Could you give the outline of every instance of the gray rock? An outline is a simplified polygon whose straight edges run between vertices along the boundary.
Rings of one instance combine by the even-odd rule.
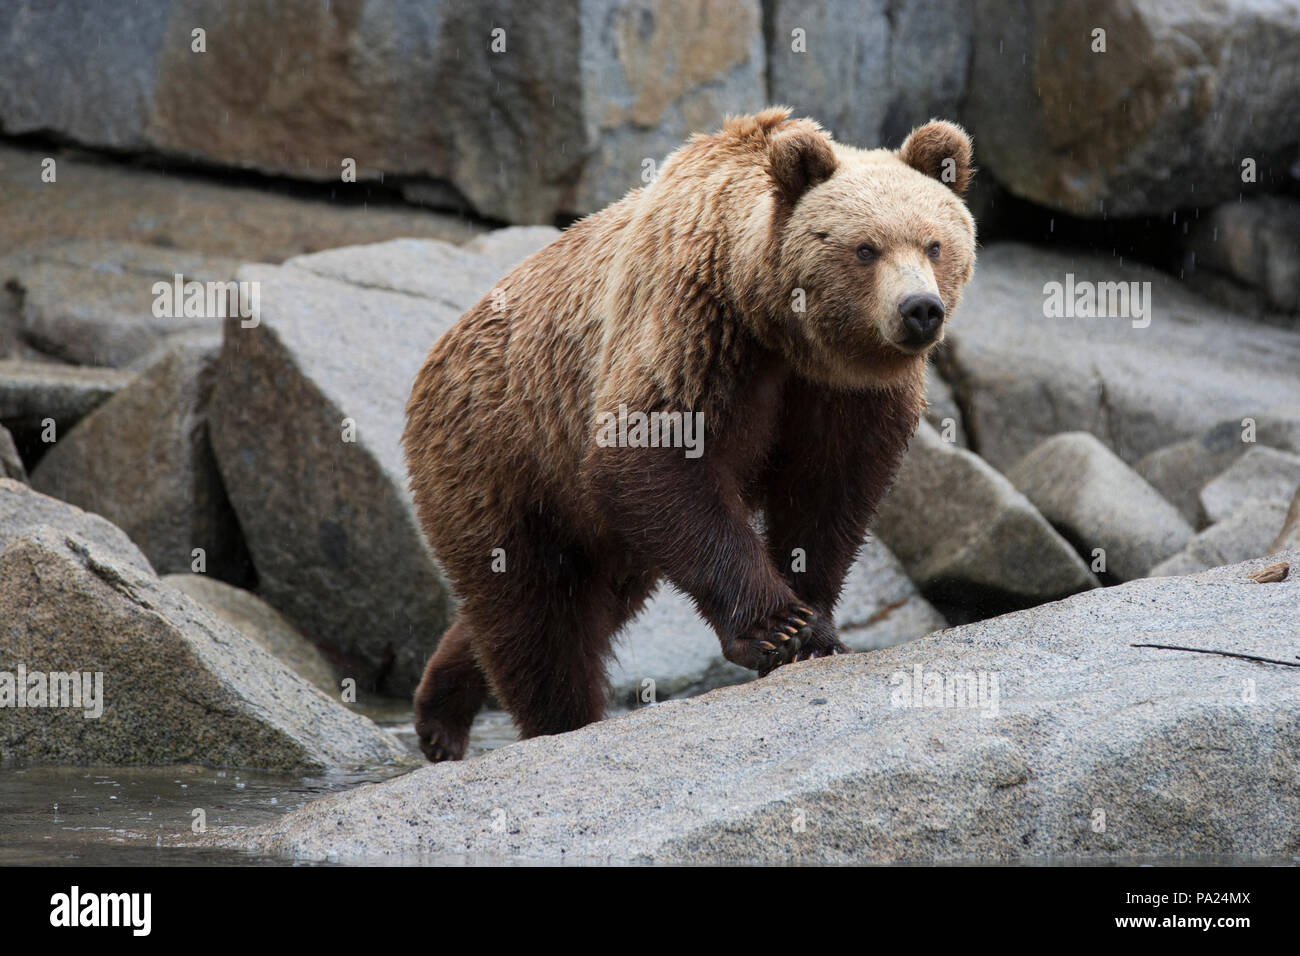
[[[61,360],[80,364],[122,367],[152,350],[164,336],[204,328],[219,330],[222,315],[183,316],[183,302],[172,315],[155,316],[156,282],[174,283],[177,273],[186,281],[225,282],[233,278],[238,261],[125,242],[76,240],[50,245],[30,253],[26,265],[11,265],[4,279],[22,295],[22,336],[34,347]]]
[[[1264,556],[1281,549],[1272,545],[1286,517],[1286,506],[1275,502],[1263,502],[1253,499],[1244,502],[1228,516],[1193,537],[1182,550],[1151,568],[1149,575],[1153,577],[1182,575]]]
[[[1286,169],[1294,159],[1300,118],[1300,62],[1291,54],[1300,44],[1300,4],[1293,0],[1242,0],[1238,2],[1134,3],[1124,0],[1063,5],[1050,0],[982,0],[975,6],[973,55],[964,117],[973,132],[981,165],[1017,196],[1080,216],[1096,218],[1165,214],[1172,208],[1207,207],[1264,186],[1272,170]],[[1260,187],[1243,182],[1242,160],[1255,159]],[[1094,51],[1096,29],[1105,30],[1105,52]]]
[[[616,646],[616,658],[610,670],[611,691],[616,702],[626,704],[644,696],[643,680],[653,680],[656,699],[694,695],[715,687],[752,680],[755,674],[723,659],[715,632],[698,616],[689,598],[665,584],[651,599],[644,611],[623,631]],[[890,551],[874,537],[868,539],[848,575],[835,617],[843,642],[854,651],[876,650],[910,640],[946,626],[946,621],[918,592]]]
[[[580,101],[563,111],[541,102],[541,116],[581,119],[579,137],[547,136],[543,148],[562,146],[552,161],[562,172],[555,182],[525,192],[515,185],[515,209],[555,191],[554,210],[591,213],[623,197],[631,187],[646,183],[647,161],[659,163],[692,133],[716,130],[725,115],[750,113],[768,106],[762,8],[759,0],[713,0],[685,5],[672,0],[577,0],[576,23],[568,24],[552,10],[516,1],[513,5],[516,17],[528,12],[530,31],[556,30],[554,44],[544,49],[530,43],[551,70],[565,69],[569,86],[577,84]],[[564,182],[571,148],[585,152],[571,199],[558,189]],[[536,89],[533,75],[523,71],[519,82],[538,99],[551,90]],[[503,216],[513,222],[551,222],[550,214]],[[503,114],[520,116],[518,105],[501,100]],[[481,86],[472,90],[474,112],[481,114]],[[495,151],[473,173],[502,162]],[[563,62],[568,55],[576,57],[572,65]]]
[[[975,454],[942,441],[926,422],[921,424],[893,486],[882,504],[875,528],[880,538],[901,561],[907,573],[932,601],[960,605],[982,615],[990,610],[1041,603],[1097,586],[1098,581],[1071,546],[1011,483]]]
[[[908,861],[1177,858],[1189,855],[1287,856],[1300,840],[1300,798],[1290,770],[1300,762],[1300,723],[1292,668],[1208,654],[1133,646],[1157,643],[1293,660],[1300,580],[1260,585],[1245,578],[1259,561],[1185,577],[1141,580],[936,634],[870,655],[851,655],[784,667],[760,681],[687,700],[665,702],[567,734],[521,742],[468,761],[426,767],[395,780],[320,799],[265,826],[215,837],[216,842],[307,859],[488,862],[847,863]],[[920,671],[921,684],[972,677],[985,697],[917,700],[906,693]]]
[[[1120,582],[1145,576],[1149,567],[1183,549],[1194,532],[1175,507],[1088,432],[1072,432],[1049,438],[1007,472],[1008,480],[1034,504],[1046,519],[1072,543],[1093,568],[1095,548],[1104,551],[1105,573]]]
[[[1203,270],[1230,277],[1238,289],[1243,285],[1257,293],[1261,310],[1271,309],[1291,313],[1300,312],[1300,202],[1286,197],[1260,196],[1219,205],[1205,215],[1192,220],[1186,247],[1193,257],[1192,266],[1197,273]]]
[[[194,549],[202,549],[202,568],[220,578],[238,581],[248,576],[248,557],[208,441],[207,406],[212,387],[213,349],[201,345],[173,347],[146,371],[57,440],[32,472],[32,484],[37,490],[99,514],[123,529],[141,548],[159,573],[185,572],[196,568]]]
[[[183,592],[218,618],[261,646],[283,664],[333,699],[339,699],[340,684],[334,668],[322,652],[303,637],[285,617],[252,593],[203,574],[164,574],[161,581]]]
[[[462,312],[487,294],[498,279],[529,255],[548,244],[561,234],[554,227],[512,227],[495,231],[461,246],[429,240],[396,240],[364,246],[351,246],[293,258],[286,265],[315,275],[348,283],[363,289],[376,289],[421,297]]]
[[[1200,490],[1211,480],[1222,472],[1256,443],[1288,451],[1300,451],[1300,410],[1283,409],[1258,416],[1221,422],[1199,437],[1176,442],[1145,455],[1133,468],[1181,512],[1186,520],[1195,527],[1205,527],[1209,522],[1200,504]]]
[[[1275,552],[1286,549],[1300,548],[1300,490],[1299,488],[1287,512],[1281,532],[1271,545],[1269,550]]]
[[[145,128],[149,120],[158,67],[174,2],[134,3],[116,12],[101,6],[15,0],[0,28],[0,57],[8,64],[0,81],[0,122],[9,134],[54,130],[75,141],[118,149],[137,150],[146,144]]]
[[[507,270],[523,248],[502,238],[502,255],[475,253],[435,241],[399,241],[296,258],[279,267],[249,266],[239,272],[240,279],[260,282],[259,324],[246,329],[233,318],[228,324],[210,411],[211,440],[224,481],[257,569],[259,594],[293,621],[310,640],[338,651],[360,688],[404,697],[413,691],[450,614],[450,598],[413,512],[400,442],[405,406],[415,374],[434,341]],[[531,233],[540,242],[551,233]]]
[[[949,379],[967,413],[965,424],[980,454],[997,468],[1006,470],[1044,439],[1065,431],[1089,430],[1129,464],[1180,439],[1199,436],[1222,420],[1262,416],[1266,411],[1296,404],[1296,368],[1300,367],[1300,337],[1283,329],[1251,324],[1249,337],[1240,333],[1240,319],[1190,294],[1169,275],[1090,256],[1075,257],[1004,242],[982,250],[978,268],[954,320],[946,351]],[[1052,282],[1066,284],[1070,275],[1080,282],[1150,282],[1148,317],[1048,318],[1045,313]]]
[[[7,540],[0,562],[0,656],[31,674],[77,673],[95,676],[96,702],[80,701],[81,706],[7,707],[0,710],[0,761],[121,765],[188,763],[218,766],[309,770],[376,765],[405,758],[405,749],[371,722],[326,698],[257,645],[154,576],[74,533],[47,526]]]
[[[793,106],[798,115],[809,115],[819,120],[842,142],[861,147],[899,146],[910,129],[936,116],[954,118],[965,94],[971,50],[972,7],[957,0],[835,0],[821,5],[775,0],[765,6],[770,101]]]
[[[758,0],[682,4],[669,0],[580,0],[547,6],[507,0],[471,4],[410,1],[349,7],[347,16],[314,0],[295,0],[259,8],[257,29],[250,29],[248,10],[219,0],[145,0],[124,17],[71,4],[45,5],[24,0],[0,28],[0,60],[12,65],[0,79],[0,122],[8,133],[51,132],[87,144],[176,156],[205,163],[337,184],[356,193],[372,182],[461,198],[485,216],[508,221],[550,223],[558,212],[593,212],[641,182],[644,158],[660,159],[691,132],[715,126],[724,114],[761,108],[766,100],[763,32]],[[206,32],[207,53],[192,53],[190,32],[199,23]],[[346,158],[355,159],[358,184],[340,182]]]
[[[103,368],[89,368],[45,362],[18,360],[0,360],[0,422],[18,435],[29,435],[39,442],[47,419],[53,419],[55,439],[66,434],[83,417],[133,380],[135,372]]]
[[[480,234],[467,241],[461,246],[464,250],[484,256],[490,261],[513,266],[548,244],[560,235],[560,231],[552,226],[520,226],[490,230]],[[496,276],[491,276],[488,281],[495,281]]]
[[[951,437],[953,443],[961,447],[969,447],[969,440],[964,425],[962,413],[956,401],[952,387],[948,384],[934,366],[930,364],[926,371],[926,394],[927,406],[924,417],[943,439]]]
[[[48,526],[73,535],[112,555],[115,562],[131,566],[143,572],[153,574],[153,569],[147,558],[122,530],[100,516],[41,494],[24,484],[0,477],[0,550],[19,538]]]
[[[1262,446],[1250,449],[1221,474],[1203,488],[1200,496],[1203,509],[1213,523],[1222,520],[1247,501],[1253,499],[1285,505],[1291,501],[1300,485],[1300,455],[1293,454]]]
[[[0,477],[8,478],[24,483],[28,482],[27,472],[11,433],[4,426],[0,424]]]
[[[461,214],[438,213],[398,203],[323,202],[315,196],[268,189],[242,177],[177,177],[174,164],[158,166],[104,162],[91,155],[9,143],[0,145],[0,187],[5,198],[5,216],[0,222],[0,249],[28,249],[56,238],[108,238],[260,262],[278,263],[292,256],[335,247],[383,241],[398,237],[431,238],[460,242],[486,228]],[[57,159],[58,185],[42,183],[38,174],[46,157]],[[0,357],[5,355],[4,295],[0,292]],[[27,357],[20,350],[8,357]]]

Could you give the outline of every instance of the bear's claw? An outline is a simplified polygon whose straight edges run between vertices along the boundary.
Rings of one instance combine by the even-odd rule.
[[[777,667],[795,660],[801,649],[812,636],[812,624],[817,618],[816,613],[800,604],[786,608],[751,627],[747,633],[733,643],[729,659],[758,672],[763,677]]]

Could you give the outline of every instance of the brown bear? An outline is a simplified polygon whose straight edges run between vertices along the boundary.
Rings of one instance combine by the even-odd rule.
[[[415,727],[429,760],[462,758],[472,720],[491,689],[527,737],[569,731],[601,718],[607,697],[604,668],[614,637],[663,578],[688,595],[718,635],[726,659],[761,673],[793,661],[845,652],[832,618],[842,583],[924,410],[924,367],[974,270],[975,225],[961,198],[972,173],[970,140],[960,127],[936,120],[913,131],[899,150],[860,150],[835,143],[815,122],[777,108],[727,121],[720,133],[695,136],[668,158],[655,182],[578,222],[511,272],[433,346],[413,386],[403,440],[418,517],[460,600],[459,613],[429,662],[415,699]]]

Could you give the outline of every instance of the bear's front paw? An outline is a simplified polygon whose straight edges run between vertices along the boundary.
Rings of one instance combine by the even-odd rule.
[[[839,639],[837,628],[832,617],[826,614],[821,614],[816,621],[808,638],[801,641],[801,646],[795,657],[796,662],[815,658],[852,653]]]
[[[777,667],[795,660],[805,641],[812,637],[817,615],[813,610],[801,604],[791,604],[754,624],[741,634],[733,638],[724,648],[724,656],[735,664],[758,672],[759,676],[764,676]]]

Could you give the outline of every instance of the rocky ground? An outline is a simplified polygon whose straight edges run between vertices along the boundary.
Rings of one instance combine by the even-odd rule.
[[[143,767],[188,764],[301,774],[418,767],[407,734],[410,694],[454,604],[413,516],[398,442],[409,385],[431,342],[511,267],[557,234],[554,225],[615,200],[691,130],[778,101],[820,118],[844,142],[891,145],[932,114],[959,118],[973,133],[981,172],[970,200],[983,236],[977,272],[929,376],[929,410],[846,586],[837,619],[854,656],[785,667],[760,682],[729,664],[685,597],[665,587],[621,637],[609,674],[615,718],[573,734],[490,749],[511,736],[499,711],[485,716],[466,763],[431,767],[319,801],[262,828],[214,835],[227,846],[313,858],[817,862],[1228,854],[1270,858],[1300,853],[1300,630],[1300,190],[1297,2],[1059,5],[1037,0],[728,3],[728,7],[584,0],[559,12],[511,2],[506,52],[491,54],[479,5],[404,2],[341,20],[320,4],[287,2],[251,33],[231,3],[200,0],[212,53],[185,56],[195,5],[146,0],[123,11],[25,3],[0,31],[0,696],[4,671],[102,673],[102,710],[0,706],[0,763]],[[155,282],[244,283],[244,315],[157,314]],[[1050,283],[1144,288],[1138,314],[1052,317],[1045,305]],[[1108,24],[1108,52],[1077,44]],[[340,180],[340,164],[356,157],[357,182]]]
[[[1300,792],[1294,775],[1300,752],[1295,616],[1300,612],[1300,582],[1257,584],[1247,574],[1267,562],[1257,560],[1181,578],[1147,579],[933,634],[887,650],[784,667],[758,683],[647,707],[567,735],[524,742],[467,762],[429,766],[397,779],[318,801],[274,824],[237,835],[232,845],[314,859],[541,860],[677,863],[717,862],[812,863],[1200,854],[1283,856],[1296,853]],[[1277,555],[1294,564],[1300,551]]]

